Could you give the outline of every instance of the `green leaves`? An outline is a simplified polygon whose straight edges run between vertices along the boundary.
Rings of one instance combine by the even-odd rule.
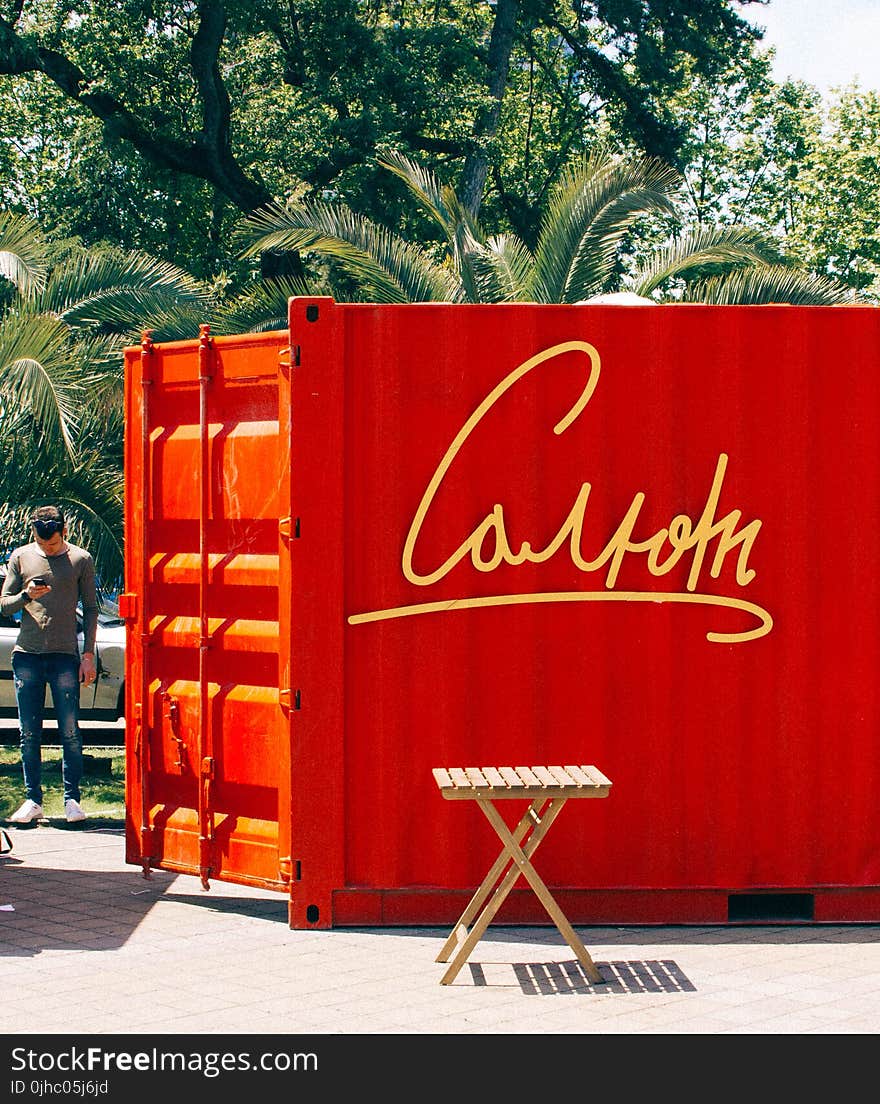
[[[10,281],[22,295],[30,295],[40,290],[44,285],[47,267],[48,251],[39,228],[29,217],[8,212],[0,212],[0,275]]]
[[[655,252],[627,283],[629,289],[647,298],[664,284],[676,278],[686,279],[695,275],[707,277],[711,272],[743,266],[764,265],[777,257],[776,249],[757,232],[746,227],[721,227],[696,229]]]
[[[633,229],[652,216],[675,218],[683,179],[676,170],[653,158],[614,156],[602,148],[564,169],[551,192],[534,252],[513,233],[487,237],[480,225],[464,208],[453,189],[407,156],[386,151],[379,162],[405,183],[422,211],[435,223],[444,240],[439,257],[435,246],[418,246],[344,206],[316,203],[268,207],[245,219],[239,232],[246,254],[288,249],[321,256],[353,282],[355,299],[384,303],[424,301],[577,303],[616,289],[626,289],[640,296],[695,300],[714,295],[725,301],[760,301],[763,294],[793,301],[844,301],[846,293],[829,281],[811,280],[780,265],[776,246],[757,231],[739,226],[700,227],[672,239],[636,264],[622,255]],[[753,272],[752,277],[724,281],[720,277],[735,272]]]
[[[797,305],[838,305],[855,302],[854,292],[836,279],[804,272],[780,265],[760,264],[723,275],[711,277],[694,285],[688,297],[690,301],[718,305],[783,303]]]
[[[449,301],[459,297],[454,277],[432,261],[423,250],[345,207],[314,202],[288,207],[275,205],[265,208],[244,220],[239,238],[247,243],[243,252],[246,257],[267,250],[313,251],[327,257],[356,282],[362,298],[381,303],[442,300]]]
[[[166,314],[177,306],[192,305],[203,310],[211,309],[213,297],[207,289],[178,266],[135,252],[127,253],[117,249],[105,248],[79,251],[53,270],[40,299],[41,304],[73,327],[98,326],[103,331],[130,335],[158,314]]]
[[[516,302],[528,297],[533,277],[535,258],[523,242],[512,233],[490,238],[481,250],[472,257],[471,261],[478,287],[478,301],[483,302]]]
[[[207,313],[216,311],[215,301],[206,288],[177,266],[134,252],[105,248],[88,251],[68,243],[50,243],[30,220],[0,214],[0,259],[4,274],[17,286],[0,319],[0,544],[17,543],[26,531],[26,514],[35,505],[51,501],[63,506],[70,519],[71,539],[90,547],[103,583],[110,586],[122,576],[122,347],[150,327],[161,340],[194,336]]]
[[[565,171],[553,189],[541,229],[530,286],[533,300],[540,302],[574,303],[607,289],[624,235],[635,221],[651,212],[669,212],[673,211],[672,196],[681,182],[675,170],[651,158],[621,159],[600,150]]]
[[[41,437],[49,447],[59,448],[73,454],[77,412],[80,403],[79,388],[70,359],[68,327],[53,316],[27,311],[20,313],[10,310],[0,326],[0,399],[5,409],[21,409],[29,412]]]
[[[264,332],[278,330],[286,330],[288,325],[288,302],[291,297],[315,295],[315,288],[309,283],[298,278],[289,277],[262,280],[223,307],[212,330],[218,333]]]

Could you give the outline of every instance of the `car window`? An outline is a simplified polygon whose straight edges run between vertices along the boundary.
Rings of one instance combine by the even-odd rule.
[[[110,599],[103,598],[99,600],[99,624],[106,627],[119,627],[125,625],[125,621],[119,614],[118,603]]]
[[[99,599],[98,622],[99,627],[111,628],[125,626],[125,621],[119,614],[117,602],[107,599]],[[78,603],[77,610],[78,631],[82,631],[82,606]]]

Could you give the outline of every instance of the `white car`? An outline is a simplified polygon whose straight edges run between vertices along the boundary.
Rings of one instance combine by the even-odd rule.
[[[91,687],[82,686],[80,697],[80,720],[115,721],[124,716],[125,646],[125,624],[114,601],[104,600],[100,602],[96,643],[96,663],[99,676]],[[0,717],[17,717],[17,712],[11,662],[12,650],[17,638],[20,614],[15,617],[0,616]],[[51,702],[51,693],[47,692],[47,718],[55,718]]]

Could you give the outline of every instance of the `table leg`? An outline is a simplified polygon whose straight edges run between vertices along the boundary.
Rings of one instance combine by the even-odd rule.
[[[513,864],[496,888],[491,898],[475,921],[474,926],[460,945],[448,968],[441,979],[441,984],[450,984],[453,980],[500,908],[522,870],[503,835],[504,849],[492,869],[500,872],[512,858]],[[531,804],[529,810],[520,822],[517,831],[531,821],[534,827],[522,851],[491,802],[479,798],[478,803],[498,832],[497,826],[490,815],[490,810],[501,824],[508,838],[512,842],[516,852],[525,857],[526,864],[546,834],[564,804],[566,799],[554,799],[542,816],[538,817],[538,809],[543,802],[537,800]],[[468,915],[477,900],[485,897],[488,889],[483,890],[489,880],[489,876],[474,896],[464,915]],[[464,918],[455,927],[448,943],[456,936]],[[601,980],[587,953],[583,950],[597,976],[594,980]]]
[[[602,983],[603,979],[589,954],[545,884],[530,862],[530,855],[523,851],[495,807],[487,802],[480,802],[484,812],[504,844],[507,853],[530,884],[566,941],[584,968],[591,981],[595,983]],[[564,799],[558,799],[559,808],[564,804]]]
[[[504,848],[499,856],[454,926],[446,942],[436,958],[436,962],[446,962],[460,941],[459,932],[463,929],[467,932],[467,927],[473,920],[507,865],[512,861]],[[518,844],[529,829],[540,823],[541,814],[548,800],[536,799],[531,803],[514,830],[513,837]]]

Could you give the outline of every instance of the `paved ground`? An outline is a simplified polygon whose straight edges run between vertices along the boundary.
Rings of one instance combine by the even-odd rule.
[[[874,1033],[880,1030],[880,926],[613,927],[577,929],[608,983],[592,987],[554,928],[491,928],[451,987],[438,984],[443,967],[433,961],[447,933],[435,927],[290,931],[283,896],[218,882],[205,892],[196,878],[157,871],[149,881],[125,861],[121,828],[44,822],[33,828],[8,828],[15,847],[0,863],[0,992],[27,997],[0,1004],[0,1035],[31,1034],[87,1034],[491,1034],[552,1033],[771,1034]]]

